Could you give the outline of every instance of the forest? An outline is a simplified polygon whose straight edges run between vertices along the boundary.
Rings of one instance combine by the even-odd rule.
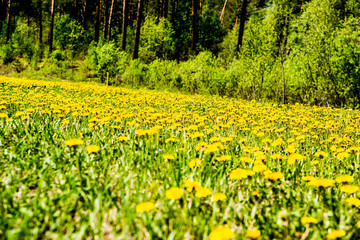
[[[50,78],[74,81],[93,81],[116,86],[143,87],[150,89],[176,91],[193,94],[208,94],[259,101],[271,101],[281,103],[300,103],[314,105],[359,108],[360,104],[360,1],[354,0],[174,0],[0,0],[0,75],[41,79]]]

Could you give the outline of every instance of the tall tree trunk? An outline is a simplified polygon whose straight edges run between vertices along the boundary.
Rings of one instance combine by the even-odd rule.
[[[39,0],[38,3],[39,17],[38,21],[39,27],[39,42],[41,45],[42,41],[43,30],[42,25],[42,0]]]
[[[53,49],[53,37],[54,21],[55,5],[55,0],[52,0],[51,13],[50,29],[49,38],[49,53],[51,53]]]
[[[133,59],[137,59],[138,57],[139,46],[140,36],[141,22],[142,18],[142,14],[143,2],[145,0],[138,0],[138,7],[136,23],[135,37],[134,44]]]
[[[104,3],[105,6],[103,7],[105,8],[104,11],[104,16],[103,31],[103,38],[105,39],[107,35],[108,25],[108,17],[109,5],[108,7],[109,0],[105,0]]]
[[[77,22],[78,20],[78,0],[74,0],[74,18]]]
[[[199,16],[202,16],[202,7],[203,3],[202,5],[202,0],[199,0]]]
[[[220,16],[221,24],[223,24],[224,17],[225,13],[226,7],[228,0],[225,0],[225,2]]]
[[[122,31],[122,43],[121,47],[122,51],[125,51],[126,47],[126,37],[127,33],[128,17],[128,4],[129,4],[128,0],[123,0],[123,14]]]
[[[8,0],[8,5],[7,20],[6,36],[6,42],[7,44],[10,39],[10,26],[11,22],[10,24],[11,16],[11,0]]]
[[[5,20],[6,14],[6,5],[4,0],[1,0],[0,3],[0,30],[2,30],[2,22],[4,18]]]
[[[164,0],[164,3],[163,16],[166,20],[168,16],[168,0]]]
[[[192,0],[192,33],[191,50],[194,54],[195,52],[196,51],[199,37],[198,26],[197,27],[198,23],[198,0]]]
[[[236,48],[236,52],[239,52],[243,42],[243,38],[244,28],[247,16],[247,10],[248,0],[243,0],[241,10],[239,32],[238,36],[238,40]]]
[[[161,0],[157,0],[156,3],[156,18],[158,22],[161,17]]]
[[[82,26],[85,31],[87,28],[86,24],[87,14],[87,0],[83,0],[83,1],[82,5],[80,9],[81,21]]]
[[[98,42],[99,41],[99,37],[100,23],[100,18],[101,4],[101,0],[96,0],[96,11],[95,28],[95,42]]]
[[[172,10],[171,19],[171,23],[174,24],[175,22],[176,16],[177,0],[172,0]]]
[[[114,4],[114,0],[112,0],[110,12],[108,26],[107,35],[108,33],[108,41],[110,41],[111,37],[111,29],[112,19]]]

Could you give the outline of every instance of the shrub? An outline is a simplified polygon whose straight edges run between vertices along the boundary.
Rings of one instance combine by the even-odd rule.
[[[142,25],[141,32],[140,43],[141,45],[139,49],[139,55],[142,60],[149,63],[153,61],[157,58],[165,58],[167,55],[172,53],[173,49],[171,38],[172,30],[169,22],[164,19],[162,19],[157,23],[155,17],[149,15],[145,20],[144,24]]]
[[[115,75],[118,71],[118,67],[117,63],[119,58],[123,59],[125,53],[120,52],[120,50],[115,46],[114,42],[109,42],[102,45],[101,43],[95,44],[94,43],[90,46],[88,56],[92,67],[100,78],[102,82],[104,82],[106,75],[107,72],[109,72],[110,76],[115,76]]]

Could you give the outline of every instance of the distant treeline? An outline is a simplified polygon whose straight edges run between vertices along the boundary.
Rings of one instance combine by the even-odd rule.
[[[285,103],[292,102],[333,106],[360,108],[360,1],[352,0],[144,0],[0,0],[0,73],[32,76],[55,77],[80,81],[94,80],[105,82],[108,71],[110,78],[110,84],[119,85],[144,86],[149,88],[179,90],[184,92],[213,94],[250,99],[260,101],[266,99]]]

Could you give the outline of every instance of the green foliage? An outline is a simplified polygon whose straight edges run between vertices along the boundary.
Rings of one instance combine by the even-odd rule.
[[[147,64],[146,64],[139,59],[138,59],[131,61],[128,67],[122,76],[122,78],[127,85],[131,85],[136,87],[141,86],[147,86],[148,84],[146,77],[146,72],[148,68]]]
[[[105,44],[98,43],[100,44],[92,44],[89,49],[89,54],[88,54],[90,62],[92,67],[103,82],[106,78],[106,73],[109,72],[110,76],[115,76],[118,72],[118,66],[117,64],[119,59],[122,59],[126,58],[126,53],[120,51],[116,46],[114,42],[103,43]]]
[[[173,33],[169,22],[164,19],[161,19],[157,22],[155,18],[151,16],[148,16],[145,21],[141,28],[141,34],[140,41],[141,45],[139,51],[139,55],[142,60],[146,62],[151,62],[159,58],[163,59],[172,54],[174,50],[173,45],[171,41],[171,36]]]
[[[125,53],[119,50],[121,42],[121,9],[116,6],[113,10],[111,43],[103,35],[105,17],[100,20],[100,43],[90,44],[94,37],[95,1],[87,2],[87,12],[74,11],[73,5],[67,1],[59,3],[55,11],[62,13],[55,16],[54,52],[46,55],[47,42],[39,44],[39,1],[29,1],[25,4],[14,3],[12,10],[14,17],[10,23],[10,41],[6,44],[6,9],[1,8],[0,19],[3,28],[0,32],[0,61],[5,68],[14,68],[13,71],[36,71],[40,74],[73,80],[106,80],[106,72],[110,72],[110,83],[115,84],[139,85],[154,89],[171,89],[194,93],[216,94],[260,101],[267,99],[281,101],[284,79],[286,100],[290,102],[299,102],[318,105],[345,106],[360,108],[359,52],[359,36],[360,2],[355,0],[261,0],[249,1],[247,12],[243,42],[240,52],[235,52],[239,29],[239,0],[228,0],[223,12],[224,0],[203,0],[199,12],[199,31],[198,56],[191,52],[192,8],[191,1],[178,1],[173,10],[173,1],[169,1],[167,20],[163,19],[164,13],[163,8],[158,0],[149,0],[141,27],[139,56],[140,60],[134,61],[130,60],[134,40],[135,18],[136,12],[132,12],[127,30],[127,45]],[[43,41],[49,35],[49,15],[45,10],[46,4],[42,4]],[[102,7],[101,17],[105,13]],[[131,2],[132,10],[135,5]]]
[[[7,64],[13,62],[16,58],[16,54],[12,45],[10,44],[5,44],[1,46],[0,47],[0,59],[2,63],[3,64]]]
[[[84,31],[81,26],[77,21],[73,19],[67,14],[65,14],[60,17],[56,22],[55,27],[54,42],[56,47],[62,50],[68,49],[69,50],[75,51],[83,48],[86,44],[87,43]]]
[[[164,60],[164,61],[157,59],[150,64],[146,70],[147,70],[146,77],[147,81],[146,82],[146,86],[151,89],[168,89],[166,88],[175,89],[181,89],[181,77],[180,77],[177,69],[178,67],[176,62],[174,61]]]
[[[214,9],[211,9],[207,7],[202,10],[201,20],[200,35],[200,40],[199,38],[201,48],[202,48],[208,51],[212,51],[215,55],[216,54],[221,50],[221,44],[226,34],[226,33],[225,29],[221,26],[221,23],[219,18]]]

